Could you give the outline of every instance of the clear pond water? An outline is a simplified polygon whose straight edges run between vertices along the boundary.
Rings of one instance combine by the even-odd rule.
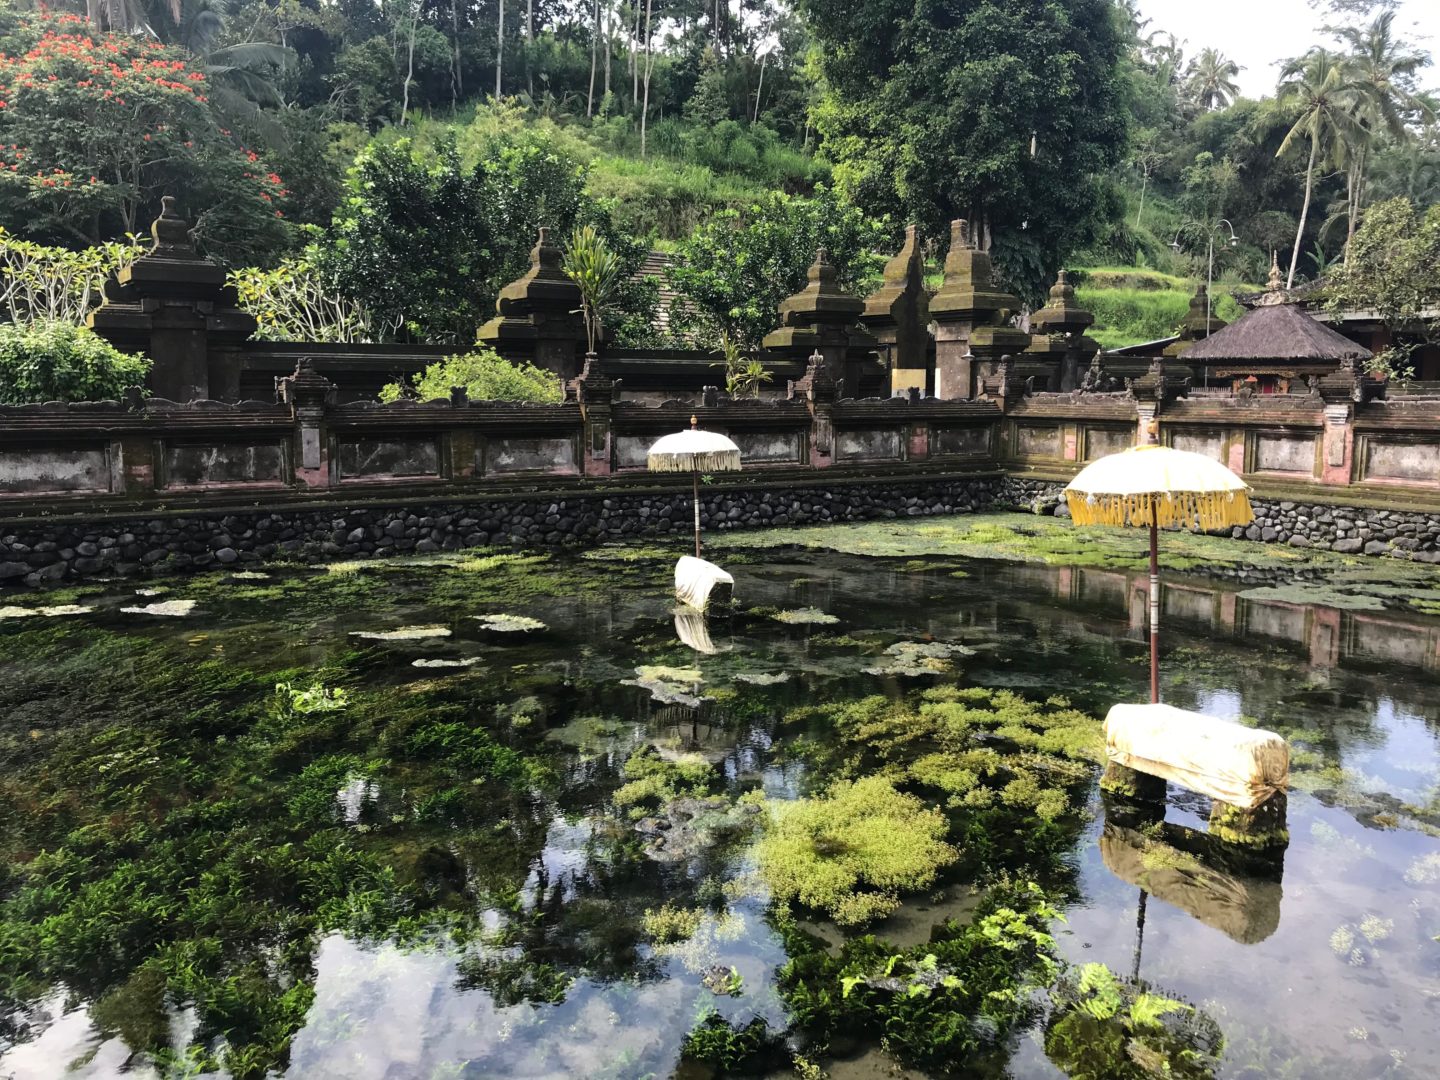
[[[755,827],[773,806],[883,766],[827,729],[825,707],[881,694],[900,702],[945,685],[1004,688],[1034,700],[1060,695],[1091,716],[1146,693],[1143,577],[1124,570],[775,551],[717,555],[737,576],[738,611],[706,622],[675,615],[666,554],[441,559],[102,585],[67,596],[9,594],[0,627],[0,845],[0,1077],[274,1076],[347,1078],[716,1076],[717,1064],[686,1041],[696,1029],[761,1032],[766,1049],[730,1061],[732,1071],[779,1076],[812,1066],[837,1077],[1159,1075],[1157,1059],[1122,1028],[1062,1028],[1064,997],[1030,981],[1008,1027],[975,1021],[985,1051],[940,1060],[917,1058],[860,1021],[820,1035],[798,1023],[785,965],[798,948],[836,953],[846,933],[802,904],[782,923],[756,870]],[[892,951],[924,946],[947,918],[966,926],[994,887],[1033,880],[1065,918],[1051,921],[1057,980],[1091,962],[1185,1006],[1170,1016],[1174,1075],[1230,1077],[1432,1077],[1440,1074],[1440,696],[1440,620],[1406,611],[1351,611],[1244,597],[1241,585],[1173,574],[1166,580],[1163,694],[1174,705],[1280,729],[1296,746],[1289,846],[1280,860],[1234,859],[1205,838],[1206,800],[1172,788],[1164,826],[1102,800],[1089,767],[1054,821],[993,812],[976,831],[963,804],[946,809],[961,857],[868,931]],[[648,744],[659,759],[710,765],[709,798],[733,826],[743,792],[770,802],[735,828],[699,829],[661,806],[617,806],[627,761]],[[678,931],[659,935],[646,915],[665,908],[692,913]]]

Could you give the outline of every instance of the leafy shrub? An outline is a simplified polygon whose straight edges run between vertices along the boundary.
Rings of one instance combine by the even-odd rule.
[[[297,257],[285,260],[273,269],[250,267],[232,271],[227,282],[237,290],[239,306],[255,317],[259,325],[255,337],[263,340],[326,342],[368,342],[382,340],[394,333],[396,326],[379,323],[361,306],[343,293],[334,281],[317,266],[315,253],[311,250]]]
[[[766,333],[776,328],[780,301],[802,288],[818,248],[825,247],[844,287],[852,288],[877,269],[882,258],[875,253],[890,246],[886,223],[868,218],[821,186],[809,200],[775,193],[744,211],[725,211],[704,224],[680,247],[670,277],[682,299],[670,316],[677,333],[713,348],[723,332],[749,349],[758,346]]]
[[[136,237],[79,250],[48,246],[18,239],[0,226],[0,304],[11,322],[19,324],[56,321],[79,325],[100,300],[100,289],[107,277],[128,265],[145,250]]]
[[[19,404],[54,400],[85,401],[116,399],[129,387],[143,385],[152,362],[147,358],[122,352],[88,329],[61,322],[45,322],[28,326],[0,325],[0,403]]]
[[[934,883],[940,868],[954,862],[960,853],[944,841],[949,825],[940,810],[926,809],[919,799],[896,790],[886,778],[874,775],[854,782],[839,782],[822,796],[777,806],[757,850],[760,872],[777,901],[794,901],[825,912],[843,926],[857,926],[889,914],[900,905],[899,892],[923,889]]]
[[[437,363],[429,365],[414,384],[393,383],[381,388],[381,401],[392,402],[404,397],[417,397],[422,400],[449,398],[452,387],[463,387],[473,401],[494,400],[524,402],[555,403],[563,401],[563,393],[558,376],[528,363],[511,363],[488,348],[478,347],[470,352],[445,358]]]

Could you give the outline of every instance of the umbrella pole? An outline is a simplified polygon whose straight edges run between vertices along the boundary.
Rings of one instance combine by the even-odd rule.
[[[694,533],[695,555],[697,559],[702,557],[701,538],[701,525],[698,489],[699,476],[698,469],[692,467],[692,498],[694,521]]]
[[[1150,499],[1149,547],[1149,604],[1150,626],[1150,703],[1159,703],[1159,679],[1158,644],[1160,609],[1160,596],[1158,550],[1157,496],[1152,494]]]

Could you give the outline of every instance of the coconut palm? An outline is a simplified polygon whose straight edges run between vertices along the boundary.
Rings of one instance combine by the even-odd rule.
[[[1322,48],[1315,48],[1304,56],[1290,61],[1283,70],[1277,96],[1278,100],[1295,108],[1297,116],[1277,151],[1277,157],[1287,154],[1302,138],[1309,140],[1310,148],[1305,175],[1305,192],[1287,277],[1287,288],[1292,287],[1311,203],[1317,165],[1322,159],[1331,163],[1344,153],[1343,146],[1364,137],[1363,126],[1356,116],[1358,90],[1343,59]]]
[[[1234,80],[1241,70],[1239,66],[1214,48],[1205,48],[1191,64],[1188,79],[1190,93],[1198,105],[1205,110],[1225,107],[1232,103],[1239,94],[1239,87]]]
[[[1347,184],[1344,208],[1331,221],[1345,220],[1347,225],[1346,250],[1356,227],[1365,196],[1367,176],[1375,150],[1375,140],[1384,132],[1396,143],[1405,143],[1410,137],[1407,119],[1433,119],[1434,109],[1428,98],[1418,92],[1414,83],[1416,73],[1430,62],[1428,55],[1397,39],[1393,32],[1394,12],[1382,12],[1367,26],[1336,28],[1335,35],[1349,46],[1348,67],[1357,89],[1356,116],[1368,137],[1356,139],[1343,153]]]

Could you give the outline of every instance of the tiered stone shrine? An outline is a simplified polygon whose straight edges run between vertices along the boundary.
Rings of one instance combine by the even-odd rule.
[[[879,344],[888,351],[890,364],[890,390],[893,395],[907,396],[912,390],[924,396],[929,382],[929,301],[924,286],[924,263],[916,225],[907,226],[903,247],[885,265],[880,288],[866,298],[860,319]]]
[[[557,374],[563,380],[575,379],[581,371],[586,340],[585,328],[581,313],[582,297],[579,288],[561,267],[561,250],[550,242],[548,228],[540,228],[536,246],[532,249],[530,266],[524,274],[501,290],[496,302],[497,316],[480,327],[476,338],[509,360],[529,362]]]
[[[780,303],[780,327],[763,338],[763,348],[791,359],[808,361],[814,352],[820,354],[828,378],[842,382],[844,389],[853,394],[859,383],[859,361],[851,358],[852,351],[873,349],[877,343],[858,322],[866,304],[842,290],[838,283],[838,271],[822,246],[808,271],[806,286]]]
[[[238,351],[258,327],[254,317],[239,309],[236,289],[226,285],[226,270],[198,252],[193,243],[188,222],[177,212],[174,197],[164,196],[160,216],[152,223],[152,250],[109,278],[102,287],[102,305],[89,315],[86,324],[119,349],[147,354],[154,362],[147,384],[156,396],[179,402],[216,398],[235,399],[239,386]]]
[[[952,222],[950,250],[946,258],[942,286],[929,302],[929,312],[936,328],[936,397],[943,399],[971,399],[986,376],[993,376],[1002,356],[1025,351],[1031,342],[1028,334],[1003,324],[1010,313],[1020,308],[1020,300],[994,286],[990,255],[977,249],[971,244],[966,221],[958,219]]]
[[[1055,284],[1050,290],[1047,304],[1031,316],[1032,340],[1027,353],[1029,357],[1045,362],[1049,371],[1048,390],[1068,392],[1080,387],[1082,369],[1100,350],[1100,344],[1084,333],[1094,322],[1094,315],[1076,303],[1074,288],[1066,271],[1061,270]]]

